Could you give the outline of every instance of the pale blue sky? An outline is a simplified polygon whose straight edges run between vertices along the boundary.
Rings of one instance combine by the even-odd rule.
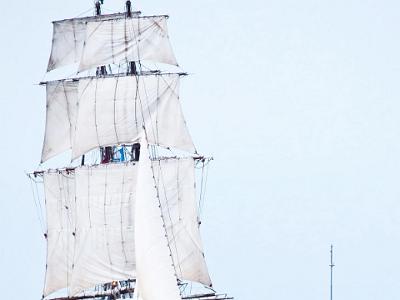
[[[199,150],[215,157],[210,172],[202,229],[209,267],[216,289],[241,299],[306,300],[329,299],[329,247],[331,242],[336,245],[335,299],[398,300],[400,288],[400,115],[399,2],[384,0],[292,1],[288,0],[204,1],[153,0],[135,3],[146,14],[170,13],[170,35],[180,66],[194,75],[183,80],[181,97],[189,127]],[[2,134],[0,187],[2,194],[0,205],[0,287],[3,299],[40,299],[45,261],[45,242],[42,236],[25,170],[34,170],[38,165],[44,128],[45,108],[44,89],[36,85],[44,76],[51,44],[52,20],[73,17],[91,8],[91,0],[72,0],[10,1],[0,0],[2,16],[0,29],[2,58],[0,126]],[[124,0],[105,0],[106,7],[114,12],[123,10]]]

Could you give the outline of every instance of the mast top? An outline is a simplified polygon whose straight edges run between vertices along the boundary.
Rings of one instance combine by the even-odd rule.
[[[105,4],[104,3],[104,0],[97,0],[95,3],[95,8],[96,16],[102,15],[101,14],[101,5]],[[126,12],[128,18],[132,17],[132,4],[130,0],[127,0],[126,3]]]
[[[126,3],[126,7],[127,17],[130,17],[128,18],[132,17],[132,5],[130,0],[127,0]]]
[[[96,1],[95,4],[96,15],[98,16],[101,15],[101,6],[104,2],[104,0],[99,0],[101,1]]]

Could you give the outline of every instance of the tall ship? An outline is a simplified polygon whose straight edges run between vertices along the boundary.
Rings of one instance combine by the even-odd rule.
[[[199,202],[204,186],[204,170],[211,159],[199,154],[188,131],[179,99],[179,88],[181,77],[188,75],[179,68],[169,40],[166,15],[145,16],[134,10],[131,0],[121,4],[127,8],[123,13],[102,14],[103,1],[96,1],[93,16],[54,21],[52,47],[47,73],[62,74],[61,78],[40,82],[46,89],[46,126],[40,168],[28,175],[37,188],[37,197],[44,200],[44,235],[47,245],[45,277],[42,298],[58,300],[76,299],[203,300],[223,300],[234,299],[224,294],[219,294],[214,290],[206,264],[200,232]],[[65,166],[45,167],[49,160],[56,164],[67,158]],[[73,69],[73,75],[65,75]]]

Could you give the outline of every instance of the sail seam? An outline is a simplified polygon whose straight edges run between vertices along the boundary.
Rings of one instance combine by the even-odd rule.
[[[123,197],[125,190],[125,168],[123,172],[122,183],[122,188],[120,205],[120,209],[121,223],[120,222],[121,230],[121,243],[122,251],[124,256],[125,262],[125,264],[128,264],[128,260],[125,247],[125,238],[123,230],[124,230],[123,225],[124,224],[123,219]],[[131,194],[128,201],[130,202],[131,198]]]
[[[101,146],[99,135],[98,129],[97,116],[97,92],[98,80],[94,80],[96,81],[95,88],[94,106],[94,115],[95,127],[97,139],[98,145],[100,148]]]
[[[116,116],[116,106],[117,102],[116,97],[117,99],[117,95],[119,79],[118,76],[115,83],[114,96],[114,100],[113,98],[114,106],[114,115],[113,113],[114,128],[116,139],[117,144],[119,144],[119,137],[117,129]]]
[[[104,195],[104,232],[106,239],[106,244],[108,256],[110,264],[110,273],[112,273],[113,265],[112,259],[111,257],[110,246],[109,239],[108,230],[107,212],[107,198],[108,188],[107,190],[108,184],[108,174],[109,170],[108,169],[108,165],[106,165],[105,170],[105,176]]]

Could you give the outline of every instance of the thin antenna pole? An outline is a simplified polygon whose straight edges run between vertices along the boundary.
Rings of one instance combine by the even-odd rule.
[[[330,300],[333,300],[333,269],[335,266],[333,262],[333,245],[331,245],[331,249],[330,252],[331,256],[330,271]]]

